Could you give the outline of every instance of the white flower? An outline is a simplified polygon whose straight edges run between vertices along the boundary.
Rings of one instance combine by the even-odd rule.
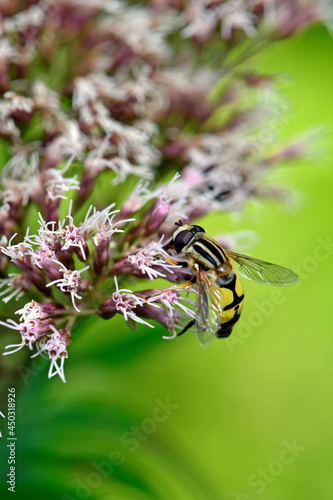
[[[81,157],[85,150],[88,142],[86,135],[80,130],[79,125],[74,119],[63,119],[62,122],[63,133],[47,145],[46,150],[48,155],[52,158],[60,159],[71,156]]]
[[[8,295],[1,300],[6,303],[10,301],[14,296],[16,300],[23,296],[26,290],[29,286],[29,282],[26,278],[24,274],[9,273],[7,279],[0,279],[0,289],[3,288],[5,289],[0,292],[0,296]]]
[[[157,242],[153,242],[149,243],[146,247],[140,250],[136,253],[132,255],[128,256],[128,260],[144,274],[146,274],[152,280],[159,277],[165,277],[166,275],[151,266],[160,267],[167,270],[172,273],[175,265],[168,262],[162,256],[168,257],[168,255],[163,249],[161,243],[164,238],[163,237]]]
[[[122,205],[120,212],[123,215],[133,214],[138,211],[144,206],[147,201],[156,197],[155,192],[151,192],[148,188],[148,182],[141,179]]]
[[[104,130],[106,134],[98,147],[90,151],[85,161],[85,169],[89,171],[91,176],[99,174],[102,170],[111,169],[116,175],[114,183],[124,182],[130,174],[142,178],[151,179],[153,176],[152,168],[157,164],[161,156],[159,151],[151,145],[151,138],[150,134],[134,126],[124,124],[111,117],[110,112],[102,102],[99,101],[94,104],[94,118]],[[117,139],[116,144],[109,139],[114,136]]]
[[[13,45],[12,46],[6,38],[1,38],[0,43],[0,59],[13,59],[16,55],[17,54],[16,50]]]
[[[98,98],[98,94],[94,84],[88,78],[80,77],[76,77],[73,83],[73,108],[79,110],[87,105],[92,102],[96,101]]]
[[[116,276],[114,278],[116,290],[112,295],[111,299],[115,308],[119,313],[123,315],[127,322],[129,318],[135,321],[146,325],[150,327],[150,328],[154,328],[154,326],[148,323],[141,318],[137,316],[134,311],[137,306],[142,306],[147,302],[141,298],[134,294],[131,290],[127,289],[119,289],[118,282]]]
[[[83,298],[78,293],[81,289],[81,285],[82,279],[80,275],[83,272],[87,270],[90,266],[87,266],[80,270],[76,270],[72,271],[66,268],[63,264],[59,262],[59,271],[63,274],[62,278],[54,280],[46,285],[46,288],[50,286],[55,285],[64,293],[70,293],[73,306],[76,311],[81,312],[76,305],[75,299],[81,300]]]
[[[41,26],[45,18],[45,14],[39,5],[33,5],[25,10],[11,17],[6,17],[4,20],[4,31],[8,33],[16,31],[24,31],[30,26],[38,27]]]
[[[43,183],[44,187],[48,194],[48,198],[52,200],[59,199],[66,199],[65,192],[73,190],[80,190],[80,183],[75,176],[66,178],[64,175],[72,163],[72,162],[76,155],[72,155],[63,169],[59,170],[54,168],[50,168],[43,172]]]
[[[218,7],[218,14],[221,20],[221,37],[225,39],[229,39],[232,33],[232,29],[242,29],[248,37],[255,36],[256,30],[254,24],[257,18],[254,14],[250,13],[247,9],[247,2],[244,0],[229,0]]]
[[[157,301],[168,308],[170,312],[172,318],[175,306],[177,306],[185,312],[189,317],[193,319],[197,313],[194,310],[181,303],[180,300],[182,300],[192,305],[196,305],[194,301],[185,297],[185,298],[180,295],[180,291],[179,287],[175,286],[174,288],[170,288],[163,290],[159,293],[152,296],[147,299],[147,303],[151,304]]]
[[[67,346],[67,342],[66,335],[61,333],[54,327],[51,324],[50,327],[52,329],[53,333],[49,339],[42,347],[42,351],[47,352],[51,361],[51,362],[48,374],[48,378],[52,378],[53,376],[58,374],[62,381],[66,383],[64,372],[64,362],[66,358],[68,358]],[[60,359],[60,365],[56,362]]]
[[[4,98],[7,99],[10,104],[10,108],[11,112],[16,111],[23,111],[27,113],[31,113],[33,110],[34,104],[33,100],[29,97],[25,97],[18,94],[12,91],[8,91],[4,94]]]
[[[26,260],[27,256],[33,252],[33,247],[27,242],[21,242],[15,245],[11,244],[12,240],[17,236],[16,232],[10,239],[6,247],[1,246],[0,248],[1,252],[9,257],[13,262],[18,261],[23,263]]]
[[[4,203],[9,203],[26,206],[32,195],[39,191],[40,186],[39,161],[39,157],[37,152],[31,153],[29,160],[25,152],[19,152],[11,158],[11,159],[5,166],[1,175],[2,192],[1,195]]]
[[[90,237],[93,235],[93,240],[96,247],[102,241],[110,239],[114,233],[124,232],[124,231],[116,226],[124,224],[128,222],[136,220],[132,218],[119,220],[115,222],[112,221],[119,212],[119,210],[110,210],[115,206],[114,202],[101,211],[97,211],[95,207],[91,206],[89,208],[82,226],[82,232]]]
[[[17,128],[13,119],[10,115],[11,113],[11,107],[9,101],[2,100],[0,103],[0,131],[4,136],[9,135],[16,138],[20,136],[20,132],[18,128]],[[0,46],[0,58],[1,56],[1,44]]]
[[[194,37],[205,40],[209,37],[211,33],[215,28],[218,21],[218,17],[215,9],[207,9],[205,3],[201,0],[193,0],[191,3],[191,22],[187,24],[182,33],[185,38]]]
[[[21,334],[22,340],[19,344],[6,345],[6,349],[14,349],[10,351],[2,354],[7,355],[16,352],[27,345],[31,351],[35,346],[37,349],[36,353],[31,356],[32,358],[42,354],[44,358],[46,353],[51,361],[48,377],[50,378],[55,375],[58,374],[63,382],[66,382],[64,375],[64,360],[68,357],[67,346],[70,342],[70,333],[66,329],[58,331],[47,316],[50,312],[47,305],[40,304],[34,301],[27,303],[24,307],[16,312],[20,316],[20,322],[18,323],[11,319],[9,319],[5,322],[0,321],[1,325],[17,331]],[[60,357],[60,365],[56,364]]]
[[[61,103],[60,102],[60,98],[58,93],[52,90],[41,80],[37,80],[33,82],[31,90],[31,95],[36,107],[39,109],[51,111],[57,115],[62,116],[62,112],[60,110]]]
[[[77,227],[74,223],[74,220],[71,214],[72,206],[72,200],[70,200],[68,215],[66,217],[70,223],[65,226],[65,220],[59,222],[59,226],[58,235],[66,242],[62,245],[61,250],[67,250],[72,247],[76,247],[80,249],[83,259],[86,260],[85,245],[86,247],[85,229],[82,225]]]
[[[19,314],[20,316],[20,321],[35,320],[41,320],[45,318],[45,314],[43,311],[43,305],[33,300],[25,304],[25,306],[21,309],[15,312],[15,314]]]

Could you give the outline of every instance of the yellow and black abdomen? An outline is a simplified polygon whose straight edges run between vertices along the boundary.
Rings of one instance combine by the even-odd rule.
[[[224,299],[224,305],[222,314],[220,327],[216,332],[216,336],[219,338],[228,337],[232,332],[234,326],[240,317],[243,305],[244,298],[244,294],[242,285],[236,270],[234,269],[227,279],[222,276],[216,278],[216,283],[219,287]]]

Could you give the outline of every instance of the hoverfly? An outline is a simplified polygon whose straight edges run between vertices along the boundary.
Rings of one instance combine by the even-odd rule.
[[[200,343],[205,346],[211,341],[214,335],[221,339],[230,335],[235,324],[240,319],[244,298],[243,288],[238,273],[245,278],[263,284],[280,286],[297,284],[299,277],[289,269],[267,262],[224,249],[213,239],[209,237],[201,226],[184,224],[180,220],[175,223],[178,227],[175,231],[171,243],[178,254],[183,254],[186,259],[185,264],[193,274],[193,278],[181,287],[186,288],[195,283],[197,287],[197,309],[196,318],[189,323],[178,335],[185,333],[190,327],[195,326]],[[233,260],[237,262],[240,266],[237,273]],[[174,264],[180,264],[172,259],[167,259]]]

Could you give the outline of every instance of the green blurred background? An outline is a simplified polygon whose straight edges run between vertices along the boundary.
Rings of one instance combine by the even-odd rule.
[[[71,344],[65,370],[67,381],[66,386],[57,378],[47,379],[48,364],[36,359],[27,373],[21,366],[22,377],[14,382],[17,393],[16,498],[52,499],[179,500],[308,500],[333,498],[333,360],[332,311],[333,246],[332,203],[333,198],[332,139],[333,114],[332,99],[333,65],[333,40],[324,28],[317,26],[288,40],[277,43],[256,60],[257,68],[269,72],[283,72],[291,76],[283,90],[291,102],[293,115],[287,118],[280,137],[286,139],[309,128],[323,125],[327,128],[326,147],[316,164],[305,161],[284,168],[280,176],[300,193],[301,204],[295,209],[291,210],[265,202],[259,214],[248,209],[240,222],[231,221],[228,216],[214,216],[202,221],[210,234],[248,229],[256,230],[261,239],[252,251],[256,256],[290,267],[297,266],[303,279],[299,286],[281,290],[277,299],[272,289],[249,282],[244,283],[246,298],[242,320],[229,341],[215,341],[205,350],[191,333],[173,341],[162,340],[162,328],[148,329],[140,325],[135,332],[128,329],[124,321],[93,322]],[[2,476],[8,473],[7,451],[2,440],[0,461]],[[9,364],[18,363],[19,353],[4,361]],[[5,394],[12,381],[2,380],[2,389]]]

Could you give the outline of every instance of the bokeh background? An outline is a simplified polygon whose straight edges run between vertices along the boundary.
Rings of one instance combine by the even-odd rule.
[[[283,169],[279,175],[299,193],[299,205],[291,209],[266,202],[259,211],[247,210],[239,221],[225,215],[212,216],[199,221],[211,235],[245,229],[255,230],[261,239],[251,251],[257,256],[298,270],[303,279],[299,286],[279,290],[279,295],[274,295],[273,288],[244,282],[246,298],[242,321],[229,341],[215,341],[205,350],[191,333],[173,341],[162,340],[164,332],[159,326],[152,330],[139,325],[133,333],[122,320],[95,321],[86,326],[83,334],[77,333],[69,349],[65,385],[57,378],[47,379],[48,364],[36,359],[27,369],[22,365],[17,380],[1,380],[3,396],[7,387],[16,387],[17,399],[16,498],[52,499],[181,500],[331,500],[333,496],[333,344],[332,325],[333,231],[332,217],[333,191],[332,126],[333,40],[325,28],[316,26],[291,38],[273,45],[252,62],[261,70],[289,75],[281,89],[290,101],[291,110],[278,134],[283,139],[319,126],[326,128],[324,139],[317,139],[316,160],[299,162]],[[0,461],[2,474],[6,473],[8,451],[2,442]],[[19,353],[4,360],[8,364],[19,362]],[[7,336],[4,345],[12,340]]]

